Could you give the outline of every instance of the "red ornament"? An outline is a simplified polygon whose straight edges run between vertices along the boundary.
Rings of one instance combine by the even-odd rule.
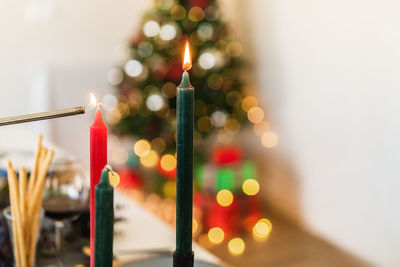
[[[234,199],[231,205],[224,207],[220,206],[217,202],[215,196],[210,208],[204,217],[206,221],[204,222],[208,230],[214,227],[218,227],[222,229],[225,234],[225,238],[229,237],[238,232],[239,226],[239,203],[237,199]]]
[[[207,7],[209,3],[208,4],[208,0],[190,0],[190,6],[194,7],[195,6],[199,7],[203,9]]]
[[[169,68],[167,76],[169,80],[178,84],[180,82],[182,73],[182,67],[181,63],[174,63],[172,64],[171,64],[170,68]]]
[[[118,186],[119,187],[126,189],[139,189],[143,187],[143,182],[140,175],[137,171],[126,168],[117,171],[120,177],[120,182]]]
[[[176,166],[173,170],[169,171],[166,170],[162,168],[161,163],[161,161],[159,161],[158,166],[157,166],[160,173],[167,178],[172,180],[176,180]]]
[[[235,146],[230,146],[226,147],[217,147],[212,153],[212,163],[216,164],[217,165],[234,164],[239,162],[242,160],[243,154],[242,156],[242,151],[239,147]]]

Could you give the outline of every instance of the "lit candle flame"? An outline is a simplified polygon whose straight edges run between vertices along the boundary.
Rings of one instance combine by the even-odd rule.
[[[190,70],[192,66],[190,54],[190,50],[189,43],[187,40],[185,47],[184,58],[183,65],[183,69],[186,71]]]
[[[96,107],[97,103],[96,97],[95,97],[93,93],[90,93],[90,99],[89,106],[92,108]]]

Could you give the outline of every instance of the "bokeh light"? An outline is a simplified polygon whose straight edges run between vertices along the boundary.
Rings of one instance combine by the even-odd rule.
[[[227,120],[227,116],[225,112],[219,111],[215,111],[211,116],[211,120],[213,125],[216,127],[223,127]]]
[[[239,255],[243,253],[245,249],[245,245],[244,241],[240,238],[233,238],[233,239],[229,241],[228,245],[228,249],[231,254],[234,255]]]
[[[150,150],[147,155],[140,157],[140,161],[143,166],[146,167],[150,168],[155,166],[158,163],[159,157],[156,151],[152,150]]]
[[[175,84],[171,82],[168,82],[163,85],[162,90],[163,95],[168,98],[172,98],[176,96],[176,86]]]
[[[120,177],[117,172],[113,171],[112,171],[108,173],[109,175],[109,183],[115,188],[120,182]]]
[[[169,24],[166,24],[161,27],[160,34],[161,39],[168,41],[174,39],[176,37],[177,31],[175,27],[173,25]]]
[[[151,145],[150,147],[150,143],[145,139],[140,139],[142,140],[137,141],[134,146],[134,152],[137,156],[142,157],[146,156],[150,151]]]
[[[213,34],[213,28],[211,24],[206,22],[202,22],[199,26],[197,32],[197,34],[200,39],[204,41],[210,40]]]
[[[157,35],[159,33],[160,29],[160,25],[155,21],[149,20],[151,21],[146,22],[143,27],[143,31],[145,35],[149,37],[153,37]]]
[[[163,155],[160,162],[161,168],[165,170],[166,171],[171,171],[175,169],[177,164],[177,161],[174,155],[168,154],[164,155]]]
[[[220,244],[224,239],[224,232],[221,228],[217,227],[214,227],[210,229],[208,233],[208,239],[209,239],[211,243],[216,244]]]
[[[272,224],[268,219],[264,218],[262,219],[260,219],[254,226],[252,231],[253,235],[254,238],[259,239],[264,239],[268,237],[272,229]]]
[[[207,70],[212,68],[215,66],[216,60],[215,56],[211,53],[210,52],[206,52],[202,54],[201,54],[199,58],[199,64],[202,68]]]
[[[242,109],[246,112],[247,112],[253,107],[258,105],[258,99],[253,96],[246,96],[242,101],[242,105],[241,103]]]
[[[243,182],[242,187],[243,192],[247,195],[251,196],[255,195],[259,192],[260,186],[257,180],[253,179],[247,179],[247,180]]]
[[[250,108],[247,114],[249,121],[255,124],[261,122],[264,118],[264,111],[259,107],[255,106],[255,107]]]
[[[176,6],[173,6],[170,12],[171,17],[176,20],[181,20],[186,17],[186,10],[183,6],[179,5],[174,5]]]
[[[278,137],[274,132],[270,131],[268,131],[262,135],[261,141],[263,146],[267,148],[274,148],[278,143]]]
[[[195,6],[190,9],[189,12],[188,16],[190,20],[194,22],[198,22],[202,20],[204,17],[204,12],[202,8]]]
[[[232,192],[226,189],[223,189],[218,192],[216,197],[217,203],[223,207],[226,207],[231,205],[233,201],[233,197],[234,199]]]
[[[163,97],[157,94],[153,94],[148,97],[146,101],[146,105],[149,110],[156,111],[160,110],[163,106],[164,105],[164,101]]]
[[[128,75],[132,77],[138,77],[141,73],[142,75],[143,70],[143,66],[139,61],[135,60],[130,60],[126,63],[125,67],[125,71],[127,74]]]

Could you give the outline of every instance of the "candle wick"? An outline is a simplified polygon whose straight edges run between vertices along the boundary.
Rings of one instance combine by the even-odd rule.
[[[111,166],[107,164],[105,167],[106,170],[107,168],[107,171],[112,173],[114,176],[114,172]]]

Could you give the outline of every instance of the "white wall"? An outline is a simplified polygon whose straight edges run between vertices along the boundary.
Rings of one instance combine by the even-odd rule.
[[[120,0],[116,1],[100,0],[74,0],[70,1],[54,0],[2,0],[0,6],[0,94],[2,102],[0,106],[0,117],[42,111],[50,109],[58,109],[87,104],[89,100],[89,91],[95,92],[101,97],[109,88],[106,81],[106,72],[116,64],[124,53],[122,48],[133,35],[144,11],[152,1]],[[84,159],[89,159],[88,152],[89,147],[81,144],[88,144],[89,137],[87,128],[93,115],[91,112],[83,116],[21,125],[15,128],[28,128],[44,134],[46,138],[56,141],[60,146],[78,155]]]
[[[241,35],[247,46],[248,55],[256,61],[254,75],[270,119],[280,138],[280,143],[274,152],[285,158],[293,165],[296,182],[288,185],[297,187],[289,189],[285,178],[266,177],[266,184],[273,188],[267,192],[266,199],[293,217],[300,212],[284,204],[296,201],[301,213],[301,221],[307,228],[340,246],[380,266],[400,266],[400,212],[398,206],[400,202],[400,121],[399,117],[400,109],[400,15],[400,2],[387,0],[381,1],[349,0],[326,1],[316,0],[256,0],[246,1],[236,0],[236,22],[241,30]],[[284,194],[289,190],[296,190],[297,194]]]

